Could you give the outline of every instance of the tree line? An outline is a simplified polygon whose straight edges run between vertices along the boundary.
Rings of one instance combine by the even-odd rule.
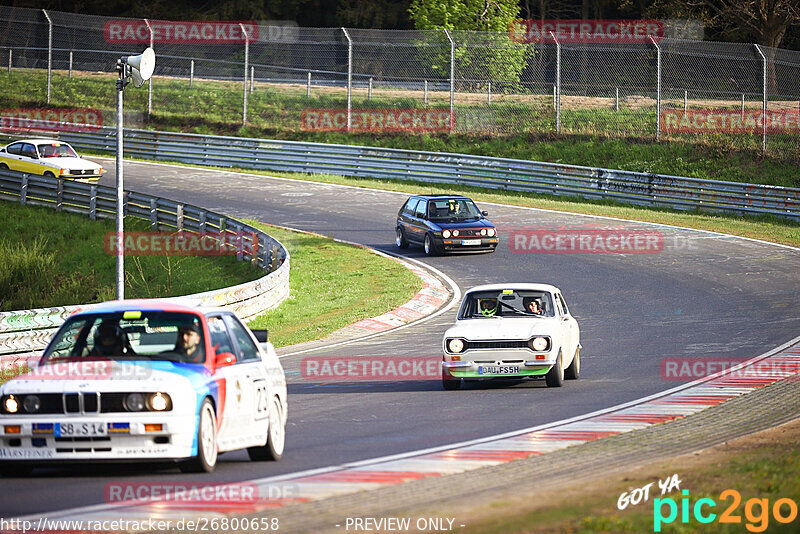
[[[738,42],[753,42],[768,46],[800,50],[800,0],[218,0],[214,1],[154,0],[0,0],[0,5],[62,11],[106,16],[177,20],[288,20],[304,27],[340,27],[395,29],[419,29],[446,28],[450,29],[502,31],[506,20],[524,19],[696,19],[705,25],[705,39]]]

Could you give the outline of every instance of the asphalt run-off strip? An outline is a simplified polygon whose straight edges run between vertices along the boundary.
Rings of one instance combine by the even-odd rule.
[[[411,452],[338,466],[244,482],[218,485],[220,495],[237,495],[239,490],[226,493],[224,489],[248,484],[257,487],[256,498],[205,500],[188,480],[185,493],[172,493],[168,500],[138,500],[100,505],[46,514],[52,520],[113,521],[188,520],[269,514],[295,506],[432,478],[475,471],[537,456],[682,419],[774,384],[796,378],[800,370],[800,336],[776,349],[715,374],[648,397],[574,418],[500,435],[442,447]]]

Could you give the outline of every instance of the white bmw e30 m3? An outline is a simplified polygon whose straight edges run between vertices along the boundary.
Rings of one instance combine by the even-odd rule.
[[[476,286],[466,292],[460,307],[456,323],[445,332],[443,342],[442,383],[445,390],[458,390],[463,382],[501,378],[508,379],[544,377],[548,387],[561,387],[565,379],[578,379],[580,371],[580,330],[577,322],[570,312],[560,290],[552,285],[525,283],[512,283]]]

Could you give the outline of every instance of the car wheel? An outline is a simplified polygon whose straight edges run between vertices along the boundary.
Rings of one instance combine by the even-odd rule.
[[[283,410],[278,396],[274,396],[270,406],[268,438],[265,445],[258,447],[251,447],[247,449],[249,458],[254,461],[264,461],[269,460],[276,461],[281,459],[283,455],[285,444],[285,426],[283,418]]]
[[[11,462],[0,462],[0,475],[5,478],[11,478],[24,477],[28,475],[32,472],[33,467],[29,465],[22,465]]]
[[[9,170],[9,169],[8,165],[4,163],[0,163],[0,170],[6,171],[4,170]]]
[[[407,240],[401,227],[396,227],[396,244],[398,248],[404,249],[408,248],[409,244]]]
[[[461,388],[462,380],[459,378],[453,377],[449,371],[442,369],[442,385],[444,390],[449,391],[459,390]]]
[[[42,175],[46,178],[55,178],[55,177],[54,173],[50,172],[51,171],[47,171]]]
[[[572,380],[578,379],[580,374],[580,347],[577,347],[572,363],[565,369],[565,378]]]
[[[555,364],[546,375],[546,383],[548,387],[562,387],[564,380],[564,371],[562,361],[562,354],[560,351]]]
[[[202,404],[199,413],[197,440],[198,454],[193,458],[179,464],[181,471],[186,472],[204,472],[209,473],[214,471],[218,456],[217,439],[216,416],[210,400],[207,397]]]
[[[438,254],[438,250],[430,234],[426,234],[424,241],[424,250],[426,255],[431,256]]]

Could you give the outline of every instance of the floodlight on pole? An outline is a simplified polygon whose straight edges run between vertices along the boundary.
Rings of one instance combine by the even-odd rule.
[[[155,54],[152,48],[148,47],[142,54],[120,58],[117,62],[116,68],[119,76],[116,82],[117,94],[117,135],[116,178],[117,205],[116,216],[116,300],[124,300],[124,226],[123,222],[124,212],[123,171],[123,90],[132,80],[134,87],[140,88],[153,74],[155,66]]]

